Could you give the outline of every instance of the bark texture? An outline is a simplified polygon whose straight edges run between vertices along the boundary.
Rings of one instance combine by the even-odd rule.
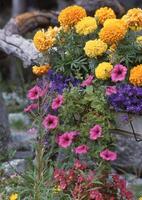
[[[57,22],[57,13],[55,12],[46,13],[40,12],[36,11],[38,12],[25,13],[11,19],[6,25],[3,29],[0,29],[0,48],[1,52],[3,52],[8,55],[12,55],[18,58],[23,61],[24,66],[29,66],[33,65],[37,63],[40,56],[40,55],[35,48],[31,40],[25,39],[22,35],[37,28],[38,27],[47,27],[54,24],[54,26]]]

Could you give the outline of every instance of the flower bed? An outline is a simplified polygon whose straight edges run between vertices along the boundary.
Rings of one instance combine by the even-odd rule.
[[[35,200],[48,199],[68,199],[81,200],[85,199],[104,200],[132,200],[133,196],[131,192],[126,189],[126,182],[117,175],[111,174],[111,162],[117,159],[117,154],[114,143],[114,139],[110,133],[110,129],[115,128],[115,117],[110,108],[111,107],[117,111],[124,111],[136,114],[141,114],[142,110],[141,100],[142,92],[142,37],[139,32],[142,28],[142,10],[138,8],[129,10],[121,19],[117,19],[113,10],[107,7],[97,10],[93,17],[87,16],[85,9],[79,6],[73,6],[63,9],[59,15],[58,19],[60,27],[50,27],[47,31],[39,30],[35,35],[33,41],[37,50],[43,54],[38,66],[33,66],[33,73],[39,77],[34,87],[28,91],[28,97],[30,104],[24,111],[30,113],[34,120],[32,126],[38,130],[37,141],[35,148],[36,154],[34,170],[34,174],[25,180],[24,188],[28,183],[25,181],[31,180],[30,186],[21,192],[21,196],[31,195]]]

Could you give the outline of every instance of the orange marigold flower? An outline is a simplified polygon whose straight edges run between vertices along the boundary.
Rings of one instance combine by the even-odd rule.
[[[122,18],[128,25],[130,29],[134,30],[138,31],[136,30],[141,30],[142,28],[142,9],[138,8],[132,8],[134,9],[130,9],[127,13],[127,14],[122,17]]]
[[[106,20],[109,19],[115,19],[116,17],[116,16],[114,12],[111,8],[105,7],[103,7],[99,9],[95,12],[95,18],[97,19],[99,24],[103,25]]]
[[[115,44],[124,38],[127,32],[127,25],[123,20],[119,19],[109,19],[105,21],[104,26],[101,30],[99,34],[99,36],[101,40],[109,45]]]
[[[142,64],[136,66],[130,70],[130,75],[129,79],[130,83],[131,83],[136,86],[142,86]]]
[[[86,11],[85,9],[80,6],[74,5],[75,6],[70,6],[62,10],[59,15],[58,20],[61,26],[64,27],[71,27],[75,25],[83,18],[87,16]]]
[[[44,65],[42,66],[33,66],[32,69],[33,74],[40,76],[46,74],[49,70],[51,68],[50,65]]]

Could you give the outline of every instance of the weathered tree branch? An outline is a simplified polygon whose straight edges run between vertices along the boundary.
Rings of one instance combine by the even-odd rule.
[[[8,55],[12,55],[19,58],[19,59],[23,61],[24,66],[29,66],[37,63],[37,61],[40,55],[35,48],[31,40],[26,39],[20,35],[23,35],[30,31],[34,30],[39,27],[47,27],[56,23],[57,21],[57,15],[55,12],[45,13],[40,12],[36,11],[37,12],[25,13],[23,14],[11,19],[6,25],[3,29],[0,30],[0,50]]]
[[[32,42],[32,41],[25,39],[22,36],[14,34],[13,35],[9,34],[11,35],[5,33],[5,30],[0,30],[0,50],[4,52],[8,55],[12,55],[16,57],[17,57],[23,61],[24,65],[24,66],[28,66],[34,64],[32,63],[36,63],[37,59],[39,58],[39,54],[36,50]]]
[[[38,11],[33,11],[35,12],[27,12],[23,14],[21,14],[13,18],[11,18],[9,22],[5,25],[4,30],[9,34],[16,34],[23,35],[29,32],[41,27],[47,28],[49,26],[53,25],[57,25],[57,17],[58,13],[54,11],[51,11],[47,13]]]

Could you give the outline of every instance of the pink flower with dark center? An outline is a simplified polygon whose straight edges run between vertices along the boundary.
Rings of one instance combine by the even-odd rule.
[[[55,129],[58,125],[59,121],[58,117],[50,114],[48,114],[44,119],[42,125],[43,123],[44,128],[49,129],[47,130]]]
[[[102,127],[100,125],[96,125],[91,129],[90,130],[90,139],[92,140],[96,140],[101,137],[102,133]]]
[[[111,94],[116,94],[117,93],[117,89],[116,86],[108,86],[106,89],[105,95],[106,94],[108,96],[113,95]]]
[[[105,160],[109,161],[113,161],[117,159],[117,154],[116,153],[109,150],[110,149],[106,149],[101,152],[100,153],[100,157]]]
[[[116,64],[118,65],[115,65],[111,73],[111,78],[113,82],[123,81],[125,79],[127,72],[127,68],[124,66],[120,64]]]
[[[61,108],[61,104],[62,105],[64,100],[62,95],[58,95],[55,99],[54,98],[51,106],[53,110],[55,110],[59,108],[60,106]]]
[[[90,199],[93,200],[104,200],[102,194],[97,190],[93,190],[91,191],[90,192]]]
[[[93,80],[94,76],[93,75],[89,75],[86,80],[83,81],[80,86],[82,86],[83,87],[92,85]]]
[[[39,86],[35,85],[34,87],[29,90],[27,95],[28,99],[33,100],[37,100],[40,96],[41,98],[42,90]]]
[[[89,148],[87,145],[81,145],[75,148],[75,153],[78,154],[86,154],[88,152]]]
[[[72,144],[73,139],[73,135],[69,132],[67,132],[63,134],[58,137],[58,145],[63,148],[67,148],[68,147]]]
[[[38,104],[32,104],[28,106],[24,109],[24,112],[30,112],[37,109],[38,108]]]

